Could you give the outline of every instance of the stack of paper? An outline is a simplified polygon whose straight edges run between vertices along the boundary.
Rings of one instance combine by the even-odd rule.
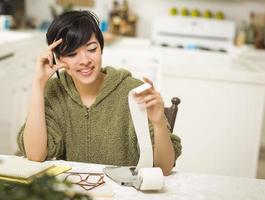
[[[50,163],[44,162],[39,162],[29,161],[28,159],[16,156],[10,156],[5,158],[1,158],[0,163],[0,179],[9,181],[13,181],[23,183],[30,183],[35,177],[40,175],[44,173],[48,173],[50,175],[56,175],[69,170],[72,168],[68,167],[56,166]]]

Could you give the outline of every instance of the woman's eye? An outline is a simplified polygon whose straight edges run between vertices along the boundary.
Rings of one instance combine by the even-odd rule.
[[[94,49],[88,49],[89,52],[96,52],[97,48],[92,48]]]
[[[75,53],[70,53],[65,56],[72,57],[73,57],[77,54]]]

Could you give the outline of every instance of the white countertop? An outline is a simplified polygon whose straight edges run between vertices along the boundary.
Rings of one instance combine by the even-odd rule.
[[[17,31],[5,30],[7,31],[1,30],[0,33],[0,45],[3,44],[11,42],[15,42],[31,38],[32,37],[32,33],[27,32]]]
[[[152,54],[156,55],[161,61],[161,70],[162,74],[174,77],[175,76],[187,78],[194,78],[224,81],[241,82],[257,84],[265,84],[265,51],[250,50],[250,48],[237,49],[235,48],[233,53],[226,53],[196,50],[181,49],[170,47],[163,47],[153,46],[149,39],[120,37],[111,44],[106,46],[107,51],[111,51],[115,49],[126,50],[130,49],[135,50],[145,50]]]
[[[248,65],[256,66],[257,69],[265,72],[265,49],[254,49],[253,47],[249,46],[245,46],[242,50],[240,54],[240,57],[244,59],[242,60]]]
[[[136,48],[140,49],[145,48],[152,48],[152,46],[150,40],[145,38],[141,38],[123,37],[117,37],[114,41],[109,44],[105,45],[107,49],[108,48]]]
[[[256,63],[249,59],[247,59],[241,55],[235,54],[236,55],[221,53],[211,52],[195,50],[192,51],[186,50],[167,48],[163,48],[162,52],[164,52],[164,56],[163,60],[167,63],[162,63],[161,70],[164,75],[175,77],[192,78],[205,79],[219,81],[243,82],[246,83],[260,84],[265,85],[265,71],[261,68]],[[157,50],[161,51],[161,49]]]
[[[147,199],[154,200],[170,200],[174,199],[183,200],[249,200],[260,200],[264,199],[265,195],[265,180],[257,179],[220,176],[202,174],[186,173],[174,171],[170,176],[165,177],[165,183],[164,187],[161,191],[151,192],[153,191],[144,192],[138,191],[131,187],[121,186],[112,181],[106,177],[105,179],[107,186],[113,189],[114,197],[111,199],[124,200],[149,200]],[[58,164],[67,165],[72,167],[72,171],[85,172],[94,171],[101,172],[104,165],[99,165],[73,162],[59,161],[51,161]]]
[[[164,177],[164,186],[162,190],[158,191],[139,191],[132,187],[120,186],[107,177],[104,178],[105,182],[106,183],[92,190],[87,194],[92,194],[96,200],[102,199],[131,200],[162,200],[171,200],[175,199],[182,200],[262,200],[265,196],[265,180],[260,179],[244,178],[211,175],[179,172],[173,169],[171,175]],[[91,164],[58,160],[59,161],[46,161],[51,162],[57,165],[70,166],[72,172],[102,172],[104,165]],[[86,192],[77,185],[76,190]],[[61,174],[58,178],[64,178],[65,174]],[[6,155],[0,155],[0,157],[6,157]],[[20,170],[18,166],[16,170]]]

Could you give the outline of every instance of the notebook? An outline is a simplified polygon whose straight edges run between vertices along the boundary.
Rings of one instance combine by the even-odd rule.
[[[1,158],[0,161],[0,179],[4,180],[17,182],[24,183],[28,183],[32,182],[33,179],[45,173],[49,174],[50,175],[54,175],[54,176],[69,170],[71,169],[71,167],[63,166],[57,166],[51,163],[43,162],[37,162],[31,161],[26,158],[15,156],[7,156],[9,157]]]

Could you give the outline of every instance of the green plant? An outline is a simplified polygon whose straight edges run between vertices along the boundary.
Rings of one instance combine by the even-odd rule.
[[[91,200],[92,198],[84,194],[83,194],[68,192],[67,191],[71,186],[71,184],[66,182],[67,183],[58,181],[55,177],[46,175],[42,176],[42,177],[34,179],[34,181],[29,184],[24,184],[9,182],[1,180],[0,183],[0,200]],[[58,189],[62,188],[63,186],[64,190]]]

